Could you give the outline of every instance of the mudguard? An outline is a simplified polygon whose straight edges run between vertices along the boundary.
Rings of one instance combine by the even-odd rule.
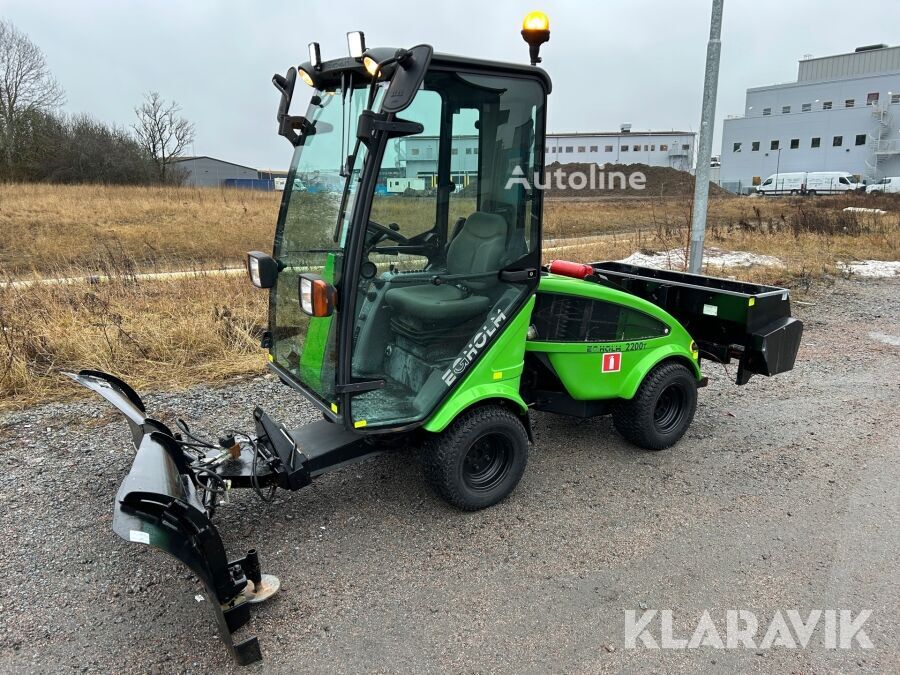
[[[124,540],[157,548],[178,559],[199,578],[208,591],[221,638],[237,663],[244,665],[262,659],[258,639],[254,636],[235,643],[232,634],[249,621],[250,596],[246,593],[249,579],[256,589],[261,582],[258,557],[252,548],[242,559],[229,561],[220,534],[210,519],[210,512],[198,493],[196,475],[179,441],[164,424],[147,416],[144,404],[134,390],[119,378],[97,371],[83,370],[77,374],[65,373],[72,379],[102,396],[124,415],[130,427],[136,452],[131,469],[121,485],[115,498],[112,529]]]

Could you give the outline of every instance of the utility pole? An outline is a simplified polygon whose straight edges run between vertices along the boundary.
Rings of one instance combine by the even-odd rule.
[[[775,178],[775,193],[777,193],[779,189],[778,184],[779,180],[780,166],[780,151],[781,153],[780,142],[777,151],[776,173]]]
[[[718,77],[721,49],[721,29],[724,0],[713,0],[710,27],[710,34],[707,49],[706,66],[698,149],[690,243],[689,271],[696,274],[701,271],[707,215],[710,166],[713,136]]]

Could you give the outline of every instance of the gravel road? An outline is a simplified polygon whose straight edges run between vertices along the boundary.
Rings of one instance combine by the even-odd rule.
[[[260,637],[265,661],[240,672],[349,672],[738,671],[817,672],[856,669],[883,672],[900,670],[900,577],[900,419],[900,282],[838,282],[807,298],[816,305],[797,308],[807,325],[799,362],[792,373],[736,387],[712,364],[693,427],[678,447],[654,454],[629,447],[615,434],[608,419],[582,422],[536,414],[535,441],[526,475],[511,498],[484,513],[462,514],[446,506],[425,489],[412,451],[388,454],[323,477],[301,492],[281,495],[267,511],[251,492],[237,496],[217,520],[232,555],[256,545],[266,570],[282,578],[283,591],[257,610],[248,630]],[[112,498],[132,459],[126,425],[103,401],[92,399],[29,409],[0,418],[0,577],[0,672],[234,672],[216,636],[212,616],[192,576],[162,553],[120,541],[110,529]],[[625,611],[672,610],[675,636],[689,638],[705,608],[724,639],[726,609],[751,609],[760,621],[758,642],[776,611],[825,609],[872,610],[864,629],[875,648],[826,649],[819,629],[806,649],[629,649],[625,643]],[[178,411],[198,428],[248,427],[253,405],[259,401],[272,416],[291,424],[316,417],[311,408],[284,386],[263,378],[146,397],[148,408],[168,420]],[[649,631],[660,641],[659,616]]]

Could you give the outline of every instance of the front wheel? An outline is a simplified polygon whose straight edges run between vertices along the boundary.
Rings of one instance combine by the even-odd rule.
[[[516,415],[501,406],[488,405],[462,413],[448,428],[425,443],[422,450],[421,459],[425,479],[444,500],[462,510],[471,511],[482,509],[497,503],[509,495],[519,482],[527,464],[528,448],[528,435],[522,423]]]
[[[617,430],[625,439],[642,448],[650,450],[660,450],[670,447],[680,440],[693,420],[697,402],[697,382],[693,372],[681,363],[670,361],[657,366],[647,375],[632,399],[620,402],[613,412],[613,422]]]

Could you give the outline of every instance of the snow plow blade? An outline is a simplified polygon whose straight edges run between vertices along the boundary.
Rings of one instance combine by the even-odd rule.
[[[155,547],[178,559],[199,578],[205,587],[216,617],[219,635],[238,664],[247,665],[262,658],[258,639],[254,636],[235,643],[232,634],[248,622],[250,605],[257,597],[253,594],[264,586],[256,552],[252,549],[242,558],[229,561],[220,535],[210,518],[213,506],[200,494],[197,468],[190,463],[197,458],[186,454],[180,438],[172,433],[164,424],[146,416],[143,402],[130,386],[113,376],[97,371],[83,370],[77,374],[67,373],[73,380],[99,394],[119,410],[128,421],[136,451],[133,463],[115,498],[112,528],[124,541]]]

